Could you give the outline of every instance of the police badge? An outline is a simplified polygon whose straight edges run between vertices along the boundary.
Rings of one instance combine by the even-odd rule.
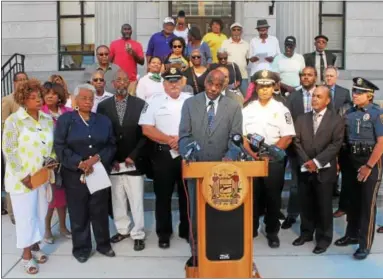
[[[357,85],[361,86],[363,83],[363,82],[362,78],[358,78],[357,81]]]
[[[267,78],[268,76],[268,71],[267,70],[263,70],[261,74],[261,75],[263,78]]]
[[[370,116],[367,112],[363,117],[363,121],[368,121],[370,118]]]
[[[170,71],[171,74],[176,74],[177,70],[176,72],[176,68],[171,68]]]

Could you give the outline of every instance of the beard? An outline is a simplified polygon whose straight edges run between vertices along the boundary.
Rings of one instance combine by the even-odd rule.
[[[123,95],[123,96],[127,94],[127,92],[128,94],[127,89],[123,88],[125,89],[117,89],[116,92],[117,95]]]

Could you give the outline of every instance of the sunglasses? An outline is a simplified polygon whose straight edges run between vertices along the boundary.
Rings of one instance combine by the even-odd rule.
[[[173,45],[173,48],[182,48],[182,45]]]
[[[99,56],[108,56],[110,54],[108,53],[98,53]]]
[[[95,78],[94,77],[93,82],[103,82],[106,81],[102,78]]]
[[[227,60],[229,58],[227,57],[218,57],[218,60]]]
[[[192,59],[200,59],[202,57],[200,56],[192,56]]]

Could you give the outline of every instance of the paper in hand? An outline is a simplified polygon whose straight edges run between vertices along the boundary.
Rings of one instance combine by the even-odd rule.
[[[93,167],[93,172],[85,177],[85,181],[89,190],[90,194],[92,194],[96,192],[97,191],[111,187],[112,184],[106,171],[104,167],[101,162],[97,162]]]

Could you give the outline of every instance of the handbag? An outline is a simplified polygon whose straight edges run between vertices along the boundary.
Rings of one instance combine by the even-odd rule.
[[[196,75],[194,71],[194,68],[191,68],[193,80],[195,88],[195,94],[199,93],[199,89],[196,79]]]
[[[239,95],[240,93],[242,96],[242,93],[239,87],[235,89],[230,89],[230,91],[234,93]],[[236,77],[236,72],[235,67],[233,61],[231,64],[233,68],[234,72],[234,75],[235,83],[237,82]]]
[[[61,173],[61,163],[60,165],[59,163],[58,168],[54,169],[55,181],[55,187],[59,189],[63,188],[63,181]]]

